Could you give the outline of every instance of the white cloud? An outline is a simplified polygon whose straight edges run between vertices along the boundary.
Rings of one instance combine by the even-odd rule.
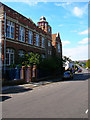
[[[88,42],[88,38],[84,38],[84,39],[78,42],[78,43],[83,44],[87,44]]]
[[[34,1],[28,0],[24,0],[21,2],[25,2],[24,3],[29,5],[32,6],[37,5],[38,1],[32,0]]]
[[[88,30],[83,30],[85,31],[79,32],[80,35],[84,35],[88,34]]]
[[[60,27],[65,26],[63,24],[59,24],[61,25],[57,25]]]
[[[69,42],[71,41],[62,41],[62,45],[65,46],[71,43]]]
[[[70,2],[69,0],[69,2],[55,3],[56,6],[58,6],[62,7],[68,11],[75,16],[80,17],[81,17],[85,14],[88,14],[88,4],[86,4],[82,7],[75,6],[73,3],[74,2]],[[68,16],[63,16],[66,18]],[[70,15],[70,14],[69,13],[69,15]]]
[[[70,58],[73,60],[87,60],[88,58],[88,45],[81,45],[77,46],[73,48],[63,48],[63,55],[66,56],[72,56]]]
[[[36,5],[39,1],[40,3],[40,0],[32,0],[34,1],[30,0],[13,0],[15,1],[11,0],[1,0],[1,2],[21,2],[29,5],[32,6]]]
[[[86,5],[80,8],[81,7],[75,7],[73,8],[73,12],[72,13],[76,16],[78,17],[82,17],[83,15],[88,13],[88,4],[86,4]]]
[[[74,7],[73,12],[75,16],[80,17],[84,14],[84,13],[83,9],[78,7]]]
[[[88,29],[78,33],[80,35],[88,35],[88,32],[90,35],[90,26]]]
[[[64,7],[71,4],[71,2],[65,2],[63,3],[55,3],[56,6],[60,6],[66,8]]]

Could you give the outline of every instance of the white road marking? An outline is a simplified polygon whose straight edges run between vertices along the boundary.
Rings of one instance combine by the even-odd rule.
[[[84,112],[87,114],[88,113],[88,109]]]

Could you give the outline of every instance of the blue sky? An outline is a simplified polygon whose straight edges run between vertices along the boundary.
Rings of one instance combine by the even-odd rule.
[[[28,0],[25,2],[26,1],[18,2],[2,2],[7,5],[9,5],[8,6],[22,14],[28,18],[30,17],[36,24],[39,20],[41,16],[45,16],[47,21],[48,21],[52,28],[52,33],[56,33],[59,32],[60,34],[63,46],[63,55],[64,55],[71,58],[73,60],[87,60],[88,58],[88,2],[34,2],[32,3]]]

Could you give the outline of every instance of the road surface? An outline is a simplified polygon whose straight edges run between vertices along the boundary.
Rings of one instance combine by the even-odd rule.
[[[2,95],[7,96],[8,99],[4,100],[2,103],[2,108],[3,118],[87,118],[88,116],[88,76],[89,78],[87,70],[82,73],[76,73],[73,80],[69,80],[58,82],[53,83],[42,86],[37,87],[32,89],[32,90],[25,92],[18,93],[14,94],[4,94]]]

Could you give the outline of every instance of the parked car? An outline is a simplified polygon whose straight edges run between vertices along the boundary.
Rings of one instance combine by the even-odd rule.
[[[79,67],[78,72],[82,72],[82,69],[80,68]]]
[[[64,71],[63,79],[73,79],[73,73],[69,72],[71,71],[66,71],[65,73]]]

